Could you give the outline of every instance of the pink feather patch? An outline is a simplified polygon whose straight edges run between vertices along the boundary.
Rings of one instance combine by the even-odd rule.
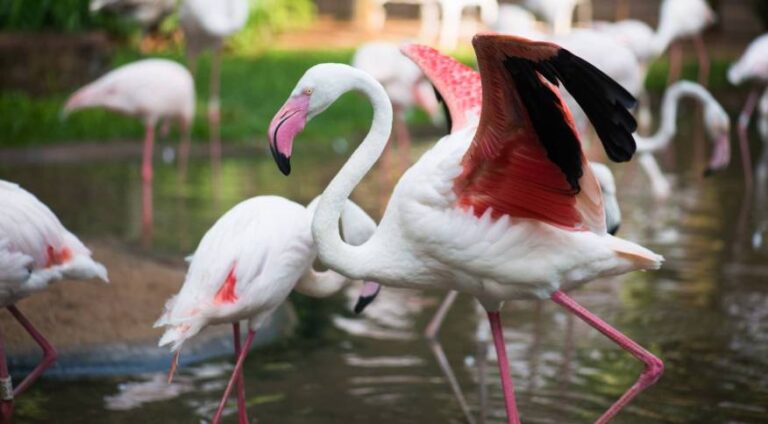
[[[218,304],[235,303],[238,299],[235,291],[237,280],[235,274],[235,265],[232,269],[228,274],[226,279],[219,290],[216,294],[214,298],[214,303]]]

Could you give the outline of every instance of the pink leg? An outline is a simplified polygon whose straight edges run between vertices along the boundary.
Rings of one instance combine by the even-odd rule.
[[[179,146],[178,170],[180,182],[186,180],[191,144],[190,129],[191,123],[181,121],[180,124],[182,134]]]
[[[154,124],[147,123],[145,127],[145,135],[143,152],[142,163],[142,178],[145,183],[151,183],[153,178],[152,162],[154,139],[154,133],[155,131]]]
[[[753,183],[752,176],[752,172],[751,157],[749,149],[749,142],[748,133],[749,125],[757,103],[759,95],[759,91],[755,88],[750,94],[746,103],[738,119],[738,131],[741,157],[746,189],[749,194],[752,190]]]
[[[661,360],[593,314],[588,311],[563,292],[559,290],[552,295],[551,299],[603,334],[645,364],[645,368],[634,385],[623,394],[621,398],[617,401],[597,420],[595,424],[603,424],[608,422],[640,393],[650,386],[656,383],[663,373],[664,366]]]
[[[234,370],[226,388],[217,410],[212,420],[212,424],[220,424],[224,408],[235,383],[242,370],[245,358],[254,338],[255,334],[254,330],[249,330],[246,340],[240,351]]]
[[[244,378],[242,369],[237,378],[237,398],[238,410],[239,424],[248,424],[247,412],[245,394]],[[241,348],[240,335],[240,323],[238,322],[233,323],[234,347],[236,358],[240,355]]]
[[[153,187],[151,182],[142,182],[142,245],[146,248],[150,248],[152,243],[153,223]]]
[[[0,423],[4,424],[8,424],[12,415],[14,405],[13,400],[14,396],[11,378],[8,371],[4,345],[4,337],[0,331]]]
[[[33,325],[27,319],[14,305],[6,307],[14,317],[30,335],[41,348],[43,352],[43,357],[40,363],[35,368],[14,390],[13,395],[17,396],[23,393],[33,382],[39,378],[41,374],[55,362],[57,358],[57,352],[53,347]]]
[[[682,47],[679,42],[674,42],[669,49],[669,61],[668,86],[680,79],[682,71],[683,54]]]
[[[499,311],[488,312],[488,316],[494,340],[500,374],[501,376],[507,414],[509,424],[520,424],[519,416],[515,400],[514,389],[510,373],[508,360],[506,352],[506,348],[503,337],[503,329],[501,323]]]
[[[710,62],[707,49],[703,39],[703,36],[699,34],[694,39],[695,48],[697,53],[699,69],[698,82],[703,86],[707,87],[708,85],[710,73]]]
[[[450,309],[458,294],[456,291],[451,291],[446,296],[428,325],[425,330],[424,335],[428,340],[435,340],[447,313]]]

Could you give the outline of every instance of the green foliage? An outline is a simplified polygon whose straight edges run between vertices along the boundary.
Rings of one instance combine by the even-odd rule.
[[[91,14],[89,10],[89,0],[0,0],[0,31],[42,31],[65,32],[79,32],[97,29],[102,29],[116,35],[125,35],[131,31],[132,27],[114,17]]]
[[[311,22],[316,12],[314,3],[310,0],[259,0],[252,3],[249,19],[245,29],[236,34],[229,42],[229,46],[239,53],[255,53],[263,50],[268,46],[270,41],[275,34],[289,30],[299,28]]]
[[[229,141],[251,141],[264,138],[272,115],[277,111],[306,69],[317,63],[328,62],[349,63],[352,53],[348,50],[330,51],[271,51],[257,57],[225,56],[222,68],[222,139]],[[142,125],[135,119],[121,116],[102,110],[86,110],[75,113],[62,122],[59,115],[69,91],[35,99],[19,92],[0,92],[0,115],[13,118],[0,120],[0,147],[68,141],[127,139],[141,139]],[[330,141],[336,138],[355,136],[367,130],[370,125],[371,109],[363,97],[350,94],[345,96],[307,128],[306,139]],[[196,82],[198,104],[193,135],[195,139],[207,140],[206,104],[208,96],[209,61],[206,56],[199,64]],[[115,55],[114,67],[140,58],[137,52],[124,50]],[[183,62],[180,56],[165,57]]]

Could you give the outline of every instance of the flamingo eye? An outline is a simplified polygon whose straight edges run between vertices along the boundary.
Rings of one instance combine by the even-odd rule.
[[[310,87],[303,89],[303,93],[306,95],[312,95],[312,94],[314,91],[314,89]]]

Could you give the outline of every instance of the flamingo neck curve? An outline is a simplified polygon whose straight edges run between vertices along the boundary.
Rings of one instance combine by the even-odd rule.
[[[347,201],[353,190],[372,167],[381,155],[390,136],[393,117],[392,105],[381,84],[364,72],[350,67],[338,71],[334,77],[338,80],[346,80],[346,84],[339,84],[338,97],[349,91],[359,91],[367,97],[373,106],[373,120],[369,131],[365,138],[332,180],[323,193],[312,222],[312,231],[317,247],[319,257],[328,267],[352,278],[362,279],[369,268],[372,257],[366,253],[365,245],[353,246],[341,240],[340,217]]]

